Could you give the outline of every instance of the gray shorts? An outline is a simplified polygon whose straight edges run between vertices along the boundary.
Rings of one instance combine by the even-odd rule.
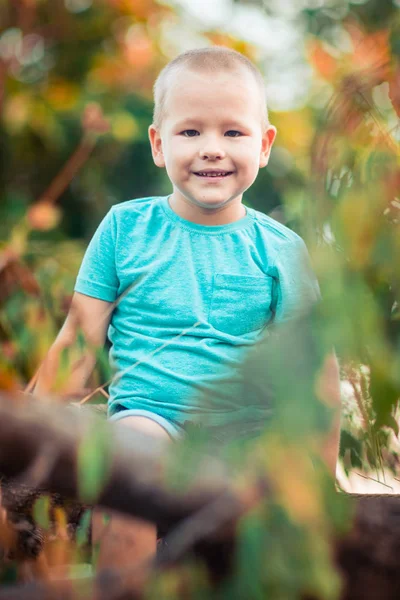
[[[147,418],[155,422],[161,426],[168,434],[172,440],[180,440],[184,435],[184,429],[178,425],[169,421],[163,417],[157,414],[150,411],[138,409],[128,409],[124,410],[121,410],[110,417],[109,420],[111,422],[120,421],[127,417],[138,416]]]

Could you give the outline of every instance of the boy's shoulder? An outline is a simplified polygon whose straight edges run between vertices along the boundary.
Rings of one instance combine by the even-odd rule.
[[[273,240],[279,245],[294,244],[300,244],[304,242],[298,234],[288,227],[271,217],[261,212],[251,208],[251,212],[254,220],[257,224],[261,232],[268,237],[270,241]]]
[[[125,201],[115,204],[111,207],[111,211],[118,215],[124,215],[130,213],[145,212],[152,209],[155,205],[161,201],[161,197],[155,196],[147,197],[137,198]]]
[[[134,230],[138,233],[141,228],[154,227],[161,221],[162,205],[163,197],[157,196],[137,198],[115,204],[110,208],[109,215],[116,230],[122,234]]]

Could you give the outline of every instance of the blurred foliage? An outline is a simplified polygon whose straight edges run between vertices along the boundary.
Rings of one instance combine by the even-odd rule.
[[[328,334],[342,359],[343,374],[351,386],[362,423],[361,448],[357,455],[353,441],[348,447],[356,465],[362,459],[363,466],[382,469],[384,465],[395,470],[398,460],[386,460],[390,436],[384,428],[391,427],[397,437],[399,430],[396,415],[400,393],[400,327],[399,314],[400,273],[398,267],[400,259],[399,232],[400,205],[399,201],[398,130],[400,77],[398,45],[399,15],[386,29],[370,31],[353,20],[345,26],[355,52],[338,54],[332,46],[316,41],[311,46],[312,60],[319,75],[334,85],[334,93],[315,133],[312,156],[313,176],[312,185],[314,206],[312,227],[316,230],[314,252],[316,269],[324,292],[324,308]],[[346,453],[346,442],[351,441],[349,437],[342,437],[342,453]]]
[[[111,204],[136,197],[168,193],[170,187],[164,172],[153,165],[146,132],[152,117],[151,87],[158,72],[179,47],[172,33],[191,27],[183,10],[155,0],[3,0],[0,4],[0,305],[0,389],[17,390],[28,384],[63,322],[86,242]],[[340,359],[346,394],[340,455],[346,472],[397,471],[398,402],[400,395],[400,196],[399,192],[400,22],[397,4],[389,0],[371,0],[355,3],[338,1],[294,3],[292,7],[303,26],[305,55],[313,73],[308,103],[294,110],[270,112],[271,121],[278,127],[278,136],[268,168],[262,171],[244,199],[248,204],[271,215],[299,231],[307,240],[323,296],[311,330],[324,352],[334,345]],[[243,453],[241,444],[223,450],[239,480],[267,472],[275,488],[273,500],[265,500],[243,523],[235,577],[221,597],[248,597],[298,598],[302,592],[325,598],[338,596],[338,578],[331,565],[328,543],[330,532],[350,518],[331,488],[322,468],[310,468],[309,459],[329,419],[329,412],[307,387],[315,378],[322,359],[307,364],[309,353],[297,331],[290,332],[291,345],[282,336],[280,351],[271,356],[267,344],[257,349],[257,358],[247,365],[249,386],[258,384],[261,395],[274,380],[277,403],[270,430]],[[212,597],[202,569],[169,573],[153,582],[153,597],[176,598],[182,589],[197,597]],[[101,482],[104,456],[96,456],[96,444],[106,447],[106,432],[97,432],[80,451],[83,487],[87,497],[94,497]],[[203,41],[233,47],[257,61],[257,47],[221,31],[202,31]],[[181,450],[184,471],[173,481],[182,481],[197,469],[188,452]],[[191,439],[193,458],[208,444],[200,432]],[[110,373],[102,354],[97,384],[109,379]],[[259,2],[268,15],[283,9],[283,3]],[[36,506],[36,518],[46,524],[46,501]],[[68,379],[72,357],[66,358],[60,378]],[[301,380],[305,386],[294,399],[291,393]],[[58,514],[58,530],[65,529],[62,513]],[[276,369],[262,370],[269,359]],[[85,537],[88,523],[84,523],[79,538]],[[58,563],[68,554],[64,544]],[[79,342],[71,356],[79,356]],[[300,355],[306,363],[295,363]]]
[[[258,439],[240,439],[240,426],[224,440],[200,426],[190,431],[190,436],[174,449],[171,471],[167,476],[167,483],[173,487],[180,480],[184,486],[190,473],[193,480],[204,468],[204,460],[200,460],[201,450],[208,454],[211,467],[216,456],[223,457],[237,488],[244,496],[260,478],[264,478],[258,504],[241,519],[234,572],[217,592],[209,588],[198,570],[186,577],[186,585],[198,591],[200,597],[229,599],[252,598],[296,599],[301,598],[337,598],[340,592],[340,578],[333,567],[332,536],[342,536],[350,524],[351,512],[346,496],[337,494],[320,456],[323,439],[330,427],[332,409],[323,403],[316,392],[315,383],[327,352],[321,331],[323,321],[317,309],[312,315],[269,330],[262,341],[249,355],[242,367],[247,377],[242,396],[243,403],[257,399],[260,405],[273,403],[272,417],[267,415],[268,425]],[[180,579],[178,574],[173,579],[169,573],[151,585],[152,597],[179,598]],[[229,513],[223,512],[219,517],[229,522]]]

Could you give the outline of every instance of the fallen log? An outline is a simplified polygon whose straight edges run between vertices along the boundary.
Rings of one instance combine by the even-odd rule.
[[[226,572],[233,554],[236,523],[249,501],[249,495],[244,501],[230,487],[231,483],[220,463],[208,456],[195,474],[195,482],[182,491],[168,487],[167,476],[172,474],[168,459],[169,444],[115,425],[110,425],[87,411],[39,403],[1,395],[0,403],[0,477],[7,477],[7,493],[3,494],[4,507],[8,510],[16,508],[16,498],[21,506],[30,507],[39,493],[48,492],[85,503],[88,499],[81,491],[85,488],[79,480],[83,473],[79,471],[80,451],[95,432],[95,441],[100,442],[95,451],[103,455],[100,461],[104,467],[94,504],[130,515],[147,519],[167,531],[179,525],[175,541],[166,552],[160,552],[154,564],[142,565],[142,569],[161,568],[177,561],[189,550],[195,549],[209,565],[214,580],[221,578]],[[76,598],[76,589],[71,588],[70,582],[54,582],[49,586],[38,582],[29,586],[17,586],[12,589],[0,590],[0,597],[31,598]],[[91,583],[98,590],[96,597],[114,600],[140,597],[141,587],[132,583],[132,573],[118,573],[118,585],[114,583],[112,592],[109,584],[106,596],[101,578],[96,577]],[[210,562],[217,553],[223,559],[214,571]],[[81,589],[79,598],[92,598],[92,588],[85,596]],[[18,491],[17,496],[10,491],[10,485]],[[121,584],[125,576],[129,578],[126,585]]]
[[[162,440],[151,438],[140,432],[133,432],[118,425],[106,423],[100,417],[79,409],[43,403],[0,395],[0,475],[16,479],[21,483],[58,493],[68,498],[88,503],[84,482],[79,481],[83,471],[79,472],[80,452],[91,436],[95,433],[96,461],[104,466],[96,484],[99,492],[91,499],[98,505],[130,515],[147,519],[163,529],[169,529],[208,504],[223,494],[234,503],[240,504],[239,498],[229,491],[230,482],[221,463],[209,457],[199,467],[195,477],[195,483],[183,492],[168,486],[166,471],[171,468],[168,459],[168,444]]]

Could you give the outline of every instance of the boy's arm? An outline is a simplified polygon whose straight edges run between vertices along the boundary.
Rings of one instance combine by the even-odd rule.
[[[54,393],[68,397],[78,394],[83,390],[88,379],[92,372],[96,362],[96,350],[104,346],[109,323],[114,304],[75,292],[73,296],[70,309],[65,322],[58,335],[47,354],[39,370],[37,380],[33,391],[35,395],[43,395]],[[77,361],[69,366],[70,373],[65,383],[57,387],[57,377],[63,351],[70,348],[76,343],[79,331],[83,334],[85,344]]]

